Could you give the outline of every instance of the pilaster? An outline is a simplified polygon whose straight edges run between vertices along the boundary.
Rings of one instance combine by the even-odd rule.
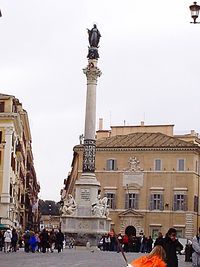
[[[11,160],[12,144],[12,140],[13,128],[14,127],[10,126],[6,128],[5,133],[5,145],[4,152],[3,171],[3,177],[2,190],[1,199],[1,203],[10,203],[10,178]]]

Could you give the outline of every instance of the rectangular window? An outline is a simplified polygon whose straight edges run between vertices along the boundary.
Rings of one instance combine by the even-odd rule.
[[[198,196],[194,196],[194,212],[198,212]]]
[[[151,235],[154,240],[157,238],[160,231],[160,228],[152,228],[151,231]]]
[[[150,210],[163,210],[163,194],[157,193],[153,193],[155,194],[151,194],[150,197]]]
[[[174,210],[177,211],[186,211],[187,209],[187,195],[181,194],[175,194],[174,197]]]
[[[108,199],[108,203],[107,203],[110,209],[115,209],[116,207],[116,195],[113,193],[105,193],[105,195]]]
[[[155,159],[155,171],[161,171],[161,160],[159,159]]]
[[[178,171],[184,171],[185,169],[185,160],[183,159],[178,159]]]
[[[0,102],[0,111],[1,113],[4,112],[5,106],[5,102]]]
[[[182,228],[176,228],[177,232],[177,238],[184,238],[184,229]]]
[[[114,171],[117,170],[117,163],[116,159],[108,159],[107,162],[106,170],[110,171]]]
[[[138,209],[138,204],[139,194],[133,193],[129,193],[125,195],[125,209]]]

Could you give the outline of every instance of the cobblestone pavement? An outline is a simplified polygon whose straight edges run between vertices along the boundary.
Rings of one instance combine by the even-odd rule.
[[[56,251],[53,253],[26,253],[23,251],[19,251],[15,253],[11,253],[5,254],[4,252],[0,252],[0,267],[94,267],[92,266],[99,267],[126,267],[125,261],[123,259],[121,253],[111,252],[104,252],[95,250],[94,253],[84,248],[77,248],[75,249],[64,249],[64,251],[58,254]],[[184,256],[179,256],[179,267],[191,267],[191,263],[185,262],[184,260]],[[135,258],[136,258],[142,255],[139,253],[126,253],[126,256],[129,262]]]

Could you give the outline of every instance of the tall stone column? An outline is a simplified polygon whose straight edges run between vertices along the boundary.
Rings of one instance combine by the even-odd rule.
[[[83,71],[87,78],[87,90],[86,103],[85,124],[84,144],[83,163],[83,173],[88,173],[86,172],[94,173],[95,171],[95,163],[96,143],[95,139],[96,127],[96,94],[97,78],[100,77],[101,73],[100,69],[97,68],[97,60],[95,59],[89,59],[88,61],[88,65]]]
[[[98,60],[95,58],[89,58],[87,67],[83,69],[84,74],[86,75],[87,81],[86,109],[85,118],[84,146],[83,157],[83,164],[82,168],[83,170],[82,174],[80,178],[76,183],[76,199],[78,206],[78,214],[84,215],[91,216],[91,209],[92,205],[97,201],[98,191],[100,187],[100,183],[97,180],[95,174],[95,165],[96,143],[95,139],[96,127],[96,95],[97,79],[101,74],[101,69],[97,68],[97,64]]]
[[[100,184],[95,175],[95,165],[96,143],[95,139],[96,127],[96,94],[97,80],[101,73],[100,69],[97,66],[99,56],[98,53],[98,44],[100,36],[101,36],[95,24],[92,30],[88,30],[90,47],[88,53],[88,66],[82,70],[86,76],[87,80],[86,111],[85,114],[85,130],[84,135],[83,158],[82,174],[75,184],[75,201],[71,195],[63,196],[63,208],[62,210],[63,214],[61,218],[61,223],[62,231],[68,234],[73,235],[76,240],[84,245],[88,240],[93,245],[97,245],[97,241],[103,233],[104,234],[110,230],[110,219],[107,218],[107,199],[100,199],[99,192]]]

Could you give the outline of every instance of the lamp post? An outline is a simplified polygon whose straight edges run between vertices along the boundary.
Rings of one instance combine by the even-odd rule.
[[[200,22],[196,22],[197,17],[198,19],[200,7],[198,4],[197,6],[197,2],[194,2],[193,5],[192,5],[189,7],[191,12],[191,16],[193,20],[193,22],[190,22],[194,24],[200,23]]]
[[[50,203],[49,205],[49,227],[51,230],[51,212],[52,208],[51,210],[52,205]]]

